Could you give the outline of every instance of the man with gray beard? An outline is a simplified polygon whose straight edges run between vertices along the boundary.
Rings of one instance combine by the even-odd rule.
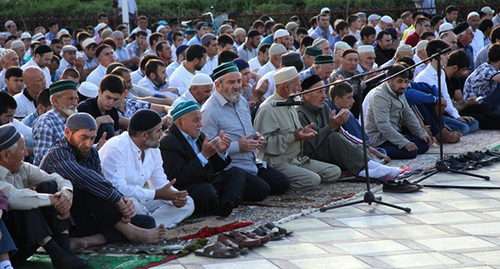
[[[53,108],[48,112],[42,115],[34,122],[33,129],[33,139],[35,143],[34,148],[34,164],[39,165],[42,159],[56,140],[64,136],[64,131],[67,118],[77,112],[76,108],[78,104],[78,99],[76,83],[70,80],[62,80],[50,85],[49,89],[50,93],[50,98]]]

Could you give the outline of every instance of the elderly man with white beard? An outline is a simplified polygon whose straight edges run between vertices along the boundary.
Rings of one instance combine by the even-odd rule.
[[[33,140],[35,141],[34,150],[34,155],[35,157],[34,164],[39,165],[42,159],[56,140],[64,136],[64,131],[67,118],[77,112],[78,99],[76,83],[70,80],[62,80],[52,84],[49,89],[50,93],[50,98],[53,108],[48,112],[42,115],[34,122],[33,129]]]

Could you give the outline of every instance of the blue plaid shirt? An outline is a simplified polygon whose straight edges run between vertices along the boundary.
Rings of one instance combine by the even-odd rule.
[[[34,164],[38,166],[41,162],[44,156],[49,150],[55,141],[60,138],[64,136],[65,125],[66,123],[66,118],[58,111],[54,107],[50,111],[37,118],[34,123],[33,132],[33,139],[35,143],[34,148]]]

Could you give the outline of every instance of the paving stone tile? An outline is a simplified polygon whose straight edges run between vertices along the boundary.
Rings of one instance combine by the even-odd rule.
[[[489,209],[500,208],[500,201],[495,199],[482,199],[473,198],[469,199],[460,201],[444,201],[443,203],[447,204],[460,210],[473,210],[489,208]]]
[[[397,255],[379,256],[376,258],[388,264],[394,268],[406,268],[418,266],[420,267],[429,266],[434,266],[455,265],[460,263],[446,256],[436,252],[431,252],[429,253],[421,253],[405,254]]]
[[[382,215],[378,216],[365,216],[361,217],[345,218],[339,219],[337,220],[345,224],[350,227],[365,227],[388,226],[401,225],[405,224],[405,223],[391,216],[385,215]]]
[[[369,237],[352,229],[341,228],[343,229],[330,229],[319,231],[303,232],[299,232],[296,234],[312,242],[337,241],[351,240],[360,239],[365,239]]]
[[[465,250],[469,249],[472,250],[478,248],[485,248],[496,247],[496,245],[476,237],[468,236],[463,237],[456,237],[442,238],[424,239],[414,240],[418,243],[437,251]]]
[[[260,247],[253,250],[266,258],[284,258],[291,257],[295,258],[302,257],[306,257],[312,255],[318,255],[327,254],[327,252],[318,247],[313,244],[309,243],[301,243],[297,244],[290,244],[280,245],[269,247]]]
[[[484,251],[476,252],[466,253],[462,254],[464,255],[487,265],[494,265],[499,266],[500,264],[500,250],[495,250],[497,251]]]
[[[253,260],[251,261],[243,261],[235,262],[237,261],[232,261],[221,263],[215,263],[211,264],[203,265],[204,268],[209,269],[236,269],[234,268],[243,269],[252,269],[256,268],[263,269],[275,269],[280,268],[271,262],[266,260]]]
[[[477,221],[483,220],[480,218],[464,212],[444,212],[442,213],[422,214],[416,215],[418,214],[411,215],[411,217],[421,221],[428,224],[444,224],[459,223]]]
[[[472,235],[500,235],[500,222],[491,222],[489,223],[476,223],[466,224],[450,225],[453,227],[461,230]]]
[[[296,265],[300,268],[309,269],[309,268],[322,269],[322,268],[329,269],[333,267],[338,268],[364,268],[368,267],[368,265],[359,260],[354,257],[350,256],[337,256],[333,257],[316,258],[308,259],[294,259],[289,261]]]
[[[405,238],[403,239],[424,238],[429,238],[427,237],[434,238],[440,236],[449,235],[446,232],[429,225],[410,225],[406,226],[402,226],[386,228],[377,228],[373,230],[387,238],[396,239]]]
[[[178,265],[160,265],[153,268],[157,269],[184,269],[185,267],[181,265],[177,264]]]
[[[403,251],[410,250],[409,248],[392,240],[376,240],[372,241],[368,241],[348,243],[338,243],[334,245],[342,249],[348,253],[356,255],[361,254],[385,253],[388,252]]]
[[[411,208],[411,213],[431,212],[435,211],[439,211],[440,209],[425,202],[414,202],[410,203],[396,203],[394,204],[403,207],[407,207]],[[378,206],[378,208],[377,209],[383,212],[389,213],[393,213],[395,209],[389,207],[383,206]]]
[[[318,219],[309,217],[307,218],[300,218],[283,224],[277,225],[286,229],[297,230],[314,228],[329,228],[330,226],[326,223]]]

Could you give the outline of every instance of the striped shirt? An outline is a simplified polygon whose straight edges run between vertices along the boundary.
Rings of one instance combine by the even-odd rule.
[[[122,196],[120,192],[114,188],[110,182],[105,178],[102,172],[99,156],[96,148],[92,147],[88,157],[85,160],[77,161],[74,150],[65,137],[63,137],[55,142],[53,146],[49,151],[40,164],[40,168],[49,173],[56,173],[71,181],[74,187],[82,190],[87,191],[98,198],[113,204],[118,202]]]

